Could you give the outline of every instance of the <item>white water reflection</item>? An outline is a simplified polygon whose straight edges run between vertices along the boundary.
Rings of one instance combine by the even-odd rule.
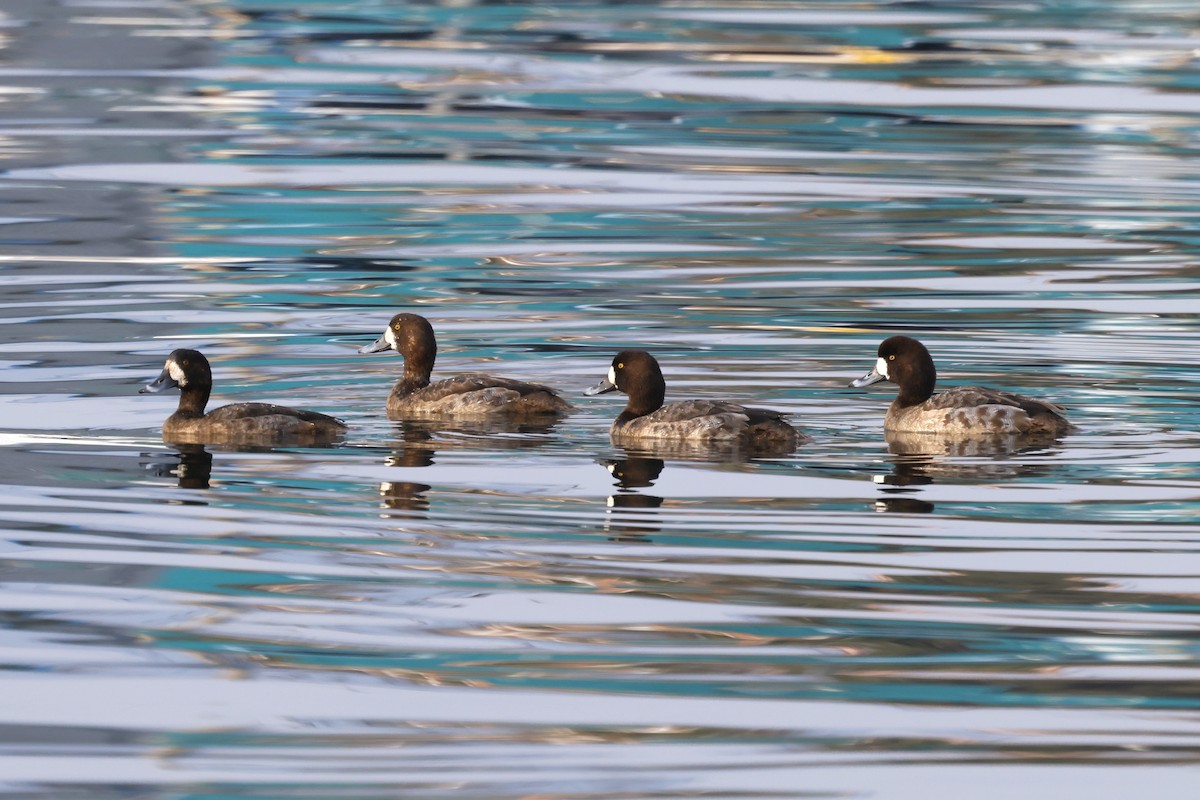
[[[316,62],[371,67],[472,67],[488,74],[473,87],[478,90],[515,81],[523,91],[600,92],[628,82],[647,94],[654,92],[779,103],[862,106],[874,108],[935,108],[1025,109],[1048,112],[1145,113],[1184,115],[1200,113],[1200,97],[1113,82],[1090,85],[1042,86],[1032,84],[1017,86],[922,87],[903,83],[790,76],[785,79],[746,77],[742,65],[706,64],[701,68],[642,62],[632,65],[621,62],[573,63],[534,57],[412,50],[397,52],[363,50],[355,51],[314,50],[307,55]],[[1191,47],[1172,44],[1173,53],[1154,49],[1150,66],[1167,67],[1192,60]],[[751,62],[817,64],[830,60],[820,55],[778,56],[745,60]],[[717,62],[743,60],[736,57],[714,57]],[[443,85],[432,79],[423,88],[436,88]],[[836,59],[854,62],[854,54]]]
[[[773,178],[762,175],[727,177],[668,174],[630,170],[608,173],[559,167],[552,170],[447,163],[388,165],[366,164],[266,166],[247,166],[227,164],[134,164],[86,164],[40,169],[19,169],[8,173],[13,180],[89,181],[119,180],[123,182],[200,186],[353,186],[403,183],[408,185],[531,186],[541,188],[550,183],[564,190],[633,190],[676,193],[695,192],[719,195],[727,202],[743,199],[795,198],[811,195],[829,195],[881,199],[891,198],[961,196],[972,194],[969,190],[854,179],[832,179],[790,174]]]

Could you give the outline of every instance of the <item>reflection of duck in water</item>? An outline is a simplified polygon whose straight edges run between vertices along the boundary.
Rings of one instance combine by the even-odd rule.
[[[655,447],[663,443],[710,447],[725,447],[787,454],[806,438],[785,421],[783,413],[767,409],[747,407],[728,402],[707,400],[688,400],[665,404],[665,381],[658,363],[649,353],[639,350],[625,350],[613,359],[607,377],[585,393],[589,396],[619,390],[628,396],[627,405],[610,427],[610,437],[614,443],[630,446]]]
[[[390,393],[386,403],[387,415],[390,419],[520,418],[558,416],[570,411],[572,407],[551,388],[518,380],[473,373],[464,374],[430,383],[430,378],[437,351],[434,332],[428,320],[417,314],[402,313],[394,316],[383,334],[373,343],[360,348],[359,353],[366,354],[394,349],[404,357],[404,373]]]
[[[418,468],[433,466],[439,451],[459,449],[517,449],[543,446],[549,440],[546,435],[554,430],[557,419],[540,420],[496,419],[443,422],[422,420],[399,420],[395,426],[397,437],[391,452],[385,460],[387,467]],[[379,490],[385,507],[404,511],[426,511],[430,504],[424,494],[433,488],[425,483],[402,481],[385,481],[380,483]]]
[[[385,462],[388,466],[409,467],[428,467],[435,462],[436,446],[432,429],[401,422],[397,427],[398,438],[395,446]]]
[[[179,464],[175,472],[178,478],[180,488],[199,489],[208,489],[210,485],[213,455],[207,451],[203,445],[176,444],[180,457]]]
[[[955,387],[935,395],[936,370],[932,357],[922,343],[907,336],[894,336],[879,344],[876,364],[872,371],[851,383],[851,387],[864,387],[886,379],[899,385],[899,392],[885,415],[884,429],[891,431],[936,433],[951,436],[966,437],[1000,435],[1062,435],[1074,427],[1062,415],[1063,409],[1049,402],[1013,393],[979,387]]]
[[[163,423],[162,436],[167,442],[229,444],[235,445],[294,444],[314,445],[329,444],[341,438],[347,427],[339,419],[315,412],[258,402],[229,404],[204,413],[213,385],[210,363],[199,351],[179,348],[169,355],[158,378],[141,389],[138,393],[154,393],[177,387],[181,392],[177,410]]]
[[[161,477],[172,477],[177,479],[179,488],[194,489],[208,489],[210,485],[213,456],[203,445],[195,444],[174,444],[179,460],[172,458],[171,462],[160,461],[157,457],[150,463],[149,468],[152,474]]]
[[[384,462],[388,467],[421,468],[433,465],[436,454],[436,445],[432,429],[400,422],[397,426],[397,441],[391,453]],[[419,512],[413,516],[423,516],[429,507],[429,501],[425,494],[432,489],[430,485],[418,482],[404,481],[382,481],[379,485],[379,493],[382,507],[396,511]]]
[[[432,489],[431,485],[415,482],[399,482],[385,481],[380,483],[379,492],[381,499],[381,505],[385,508],[397,511],[418,512],[415,516],[424,516],[424,512],[428,511],[430,503],[425,494]]]
[[[450,450],[511,449],[537,448],[546,444],[557,423],[556,419],[536,421],[508,419],[462,421],[401,420],[396,423],[397,441],[387,461],[389,466],[422,467],[433,465],[437,451]]]
[[[1055,442],[1044,437],[1006,436],[990,436],[967,439],[931,434],[885,431],[884,438],[894,459],[893,476],[905,478],[907,485],[915,485],[919,480],[929,484],[936,480],[984,480],[1011,479],[1045,474],[1051,466],[1048,461],[1029,461],[1026,456],[1036,453],[1043,453]],[[885,481],[898,485],[898,481]]]
[[[913,497],[903,497],[886,496],[875,499],[874,508],[879,513],[906,513],[910,514],[921,513],[931,513],[935,508],[934,503]]]
[[[874,475],[873,480],[887,496],[877,499],[874,507],[879,511],[914,513],[927,513],[935,508],[932,503],[908,495],[938,481],[958,482],[1008,480],[1045,474],[1051,465],[1047,462],[1033,462],[1017,457],[1045,451],[1046,439],[1020,436],[986,436],[966,439],[936,434],[885,431],[884,438],[893,457],[891,473]]]
[[[664,461],[658,458],[635,456],[630,456],[624,459],[611,459],[600,462],[605,466],[616,481],[615,485],[622,489],[633,489],[653,486],[654,481],[659,477],[665,465]]]
[[[920,487],[932,484],[934,480],[927,470],[934,461],[934,456],[919,452],[908,453],[889,448],[889,452],[899,457],[892,459],[892,472],[888,474],[877,474],[872,477],[874,482],[885,495],[877,498],[874,503],[875,510],[881,512],[912,513],[930,513],[934,508],[934,504],[910,495],[920,491]]]
[[[640,493],[634,490],[652,486],[664,467],[664,461],[657,458],[631,456],[624,459],[614,459],[601,461],[612,476],[619,491],[608,497],[605,529],[610,535],[611,541],[648,542],[647,534],[657,532],[661,527],[639,521],[646,516],[637,514],[638,510],[659,508],[665,502],[662,497]]]

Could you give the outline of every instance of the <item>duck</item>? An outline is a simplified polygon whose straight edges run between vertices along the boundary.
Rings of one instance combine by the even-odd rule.
[[[213,385],[211,365],[202,353],[193,349],[177,349],[170,353],[159,376],[139,390],[139,394],[155,393],[174,388],[181,390],[178,408],[162,425],[162,434],[164,441],[187,444],[256,444],[290,442],[309,444],[327,443],[340,438],[346,429],[345,423],[334,417],[316,412],[257,402],[229,404],[204,413]]]
[[[432,325],[425,317],[412,313],[399,313],[393,316],[383,334],[374,342],[359,349],[360,355],[395,350],[404,358],[404,372],[385,401],[388,419],[434,419],[499,418],[516,419],[563,415],[573,408],[550,387],[518,380],[475,373],[468,373],[432,382],[430,378],[437,351],[436,339]]]
[[[850,387],[859,388],[887,380],[899,385],[899,392],[885,415],[884,424],[885,431],[941,434],[958,436],[1019,435],[1061,435],[1075,428],[1064,416],[1064,409],[1048,401],[984,387],[957,387],[935,394],[936,370],[932,356],[922,342],[907,336],[892,336],[878,346],[876,363],[871,371],[850,383]]]
[[[725,401],[695,399],[664,404],[666,386],[659,362],[647,351],[630,349],[619,352],[613,359],[606,377],[585,392],[589,397],[619,390],[628,396],[627,406],[612,423],[609,436],[615,444],[667,442],[707,445],[726,444],[754,449],[789,450],[807,438],[784,420],[785,414],[774,410],[748,407]]]

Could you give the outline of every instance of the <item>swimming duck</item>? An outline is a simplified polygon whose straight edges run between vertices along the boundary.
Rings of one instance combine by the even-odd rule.
[[[932,358],[925,346],[915,339],[905,336],[892,336],[879,345],[875,367],[867,374],[851,383],[850,387],[864,387],[887,379],[899,385],[899,392],[885,415],[884,430],[962,435],[1062,434],[1074,427],[1064,418],[1062,408],[1049,402],[1013,393],[978,387],[955,387],[935,395],[936,369]]]
[[[257,444],[293,441],[300,443],[326,443],[340,437],[347,427],[340,420],[324,414],[265,403],[238,403],[222,406],[206,414],[204,410],[212,389],[212,374],[210,364],[204,355],[193,349],[177,349],[168,356],[162,371],[156,380],[140,389],[139,394],[155,393],[172,388],[179,388],[181,392],[178,408],[163,424],[162,433],[164,441],[183,443]]]
[[[731,444],[753,448],[790,448],[806,438],[785,421],[783,412],[747,407],[728,402],[707,400],[687,400],[664,405],[665,383],[659,364],[649,353],[639,350],[624,350],[613,359],[607,377],[584,393],[590,396],[618,390],[628,395],[627,406],[611,425],[610,436],[614,443],[632,443],[652,441],[666,441],[711,444]]]
[[[509,417],[513,418],[563,414],[573,408],[549,387],[517,380],[473,373],[464,374],[430,383],[430,377],[437,350],[434,332],[428,320],[418,314],[400,313],[393,317],[384,333],[374,342],[359,349],[360,355],[394,349],[404,357],[404,373],[389,395],[386,406],[389,419]]]

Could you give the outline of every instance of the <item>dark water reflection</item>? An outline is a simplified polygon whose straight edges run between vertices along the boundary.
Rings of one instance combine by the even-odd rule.
[[[665,467],[665,462],[659,458],[631,455],[626,452],[627,458],[601,460],[601,464],[607,469],[613,478],[618,491],[607,498],[607,513],[604,529],[611,541],[646,543],[651,541],[650,535],[660,530],[650,509],[657,509],[663,505],[664,498],[641,490],[651,488]]]
[[[923,489],[937,482],[969,483],[1047,480],[1056,468],[1051,458],[1063,452],[1058,438],[1053,436],[1017,436],[1001,435],[964,439],[932,434],[886,431],[883,438],[892,457],[890,473],[873,475],[873,479],[883,494],[875,502],[876,511],[906,513],[932,513],[935,504],[917,496]]]
[[[918,486],[939,481],[977,482],[991,480],[1001,481],[1044,478],[1054,470],[1053,458],[1064,450],[1055,436],[990,436],[963,440],[927,434],[885,431],[883,437],[890,454],[894,456],[891,475],[875,476],[876,483],[895,487]]]
[[[925,797],[952,786],[983,800],[1025,793],[1085,798],[1194,795],[1200,511],[1195,235],[1199,102],[1192,7],[1175,2],[954,5],[522,3],[51,3],[13,0],[0,13],[0,203],[0,545],[6,700],[0,704],[0,794],[29,798],[422,797]],[[626,346],[661,353],[672,397],[724,398],[788,411],[814,442],[779,455],[614,448],[607,433],[622,399],[598,398],[547,428],[391,424],[382,411],[399,362],[352,355],[398,309],[428,315],[439,332],[439,370],[494,372],[552,385],[574,398]],[[945,385],[989,384],[1062,402],[1080,430],[1046,442],[945,442],[883,435],[887,395],[844,391],[883,336],[899,331],[929,342]],[[336,412],[352,425],[334,448],[164,446],[158,427],[175,403],[132,393],[176,346],[203,349],[222,377],[218,401],[261,400]]]
[[[410,512],[414,515],[423,516],[429,510],[430,502],[426,495],[433,487],[427,484],[406,481],[400,482],[385,481],[380,483],[380,495],[383,506],[393,511],[404,512]]]
[[[160,454],[162,453],[144,454],[148,459],[146,466],[150,473],[157,477],[177,479],[179,488],[190,489],[209,489],[211,480],[213,460],[213,455],[204,445],[192,444],[177,444],[175,453]]]

